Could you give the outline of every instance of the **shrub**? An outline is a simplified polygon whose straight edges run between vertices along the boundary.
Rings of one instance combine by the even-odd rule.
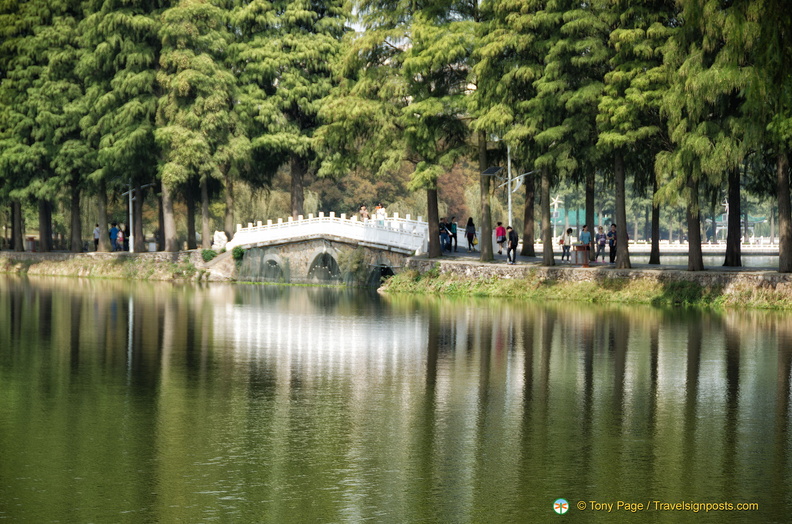
[[[242,247],[238,246],[233,249],[232,254],[233,259],[237,261],[241,261],[244,256],[245,251]]]
[[[215,258],[217,256],[217,252],[211,249],[203,249],[201,254],[204,262],[208,262]]]

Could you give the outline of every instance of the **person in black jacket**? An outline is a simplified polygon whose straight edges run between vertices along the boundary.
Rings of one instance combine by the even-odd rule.
[[[468,242],[468,252],[475,251],[475,244],[474,242],[476,238],[476,228],[472,217],[469,217],[465,230],[465,235]]]
[[[512,265],[516,263],[516,252],[519,239],[518,240],[518,235],[514,229],[510,225],[507,228],[507,263]]]

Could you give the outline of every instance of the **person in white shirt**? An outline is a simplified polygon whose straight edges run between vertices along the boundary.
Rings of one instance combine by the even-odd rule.
[[[387,213],[384,206],[383,207],[381,203],[378,203],[376,210],[376,218],[380,226],[384,226],[384,222],[387,217]]]
[[[95,251],[98,251],[98,246],[100,235],[100,229],[98,224],[96,224],[96,226],[93,232],[94,242]]]

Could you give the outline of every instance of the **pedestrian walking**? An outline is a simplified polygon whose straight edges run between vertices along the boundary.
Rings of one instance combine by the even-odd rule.
[[[506,227],[507,235],[507,263],[513,265],[516,263],[516,253],[517,247],[519,240],[517,232],[510,226]]]
[[[111,244],[111,251],[115,252],[118,248],[117,241],[119,230],[117,226],[117,223],[113,222],[109,233]]]
[[[502,222],[497,222],[497,227],[495,228],[495,232],[496,242],[499,247],[498,254],[502,254],[503,247],[506,240],[506,228],[502,224]]]
[[[611,224],[610,230],[607,234],[608,241],[609,245],[609,258],[611,264],[615,263],[616,256],[617,242],[617,224]]]
[[[595,241],[597,248],[595,259],[596,262],[601,255],[602,258],[602,262],[605,263],[605,247],[607,243],[607,237],[602,226],[598,227],[598,233],[596,234]]]
[[[567,263],[571,263],[571,256],[572,232],[572,228],[568,228],[562,235],[559,240],[559,244],[562,246],[562,254],[561,261],[563,262],[566,257]]]
[[[584,248],[586,252],[586,256],[588,257],[588,252],[591,246],[591,234],[588,230],[588,226],[584,225],[582,228],[579,239],[581,244],[585,246]]]
[[[476,232],[476,228],[472,217],[469,217],[466,226],[465,230],[465,234],[468,244],[468,252],[475,251],[475,246],[477,243]]]
[[[455,216],[452,216],[450,221],[448,224],[449,231],[451,242],[453,245],[453,251],[456,252],[458,251],[458,242],[457,237],[458,229]]]
[[[93,232],[94,244],[95,251],[98,251],[98,247],[100,235],[101,231],[99,227],[99,224],[97,223]]]
[[[439,226],[439,230],[441,247],[441,251],[450,251],[450,235],[447,223],[445,217],[440,219]]]

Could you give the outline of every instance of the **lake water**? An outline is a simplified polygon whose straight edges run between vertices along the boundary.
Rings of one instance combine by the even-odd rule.
[[[236,285],[201,286],[72,279],[20,279],[0,276],[0,519],[22,522],[454,522],[464,523],[561,522],[789,522],[792,505],[792,443],[790,429],[790,372],[792,368],[792,318],[789,314],[737,311],[718,313],[561,303],[533,303],[488,299],[443,300],[424,297],[391,297],[342,289]],[[554,514],[554,501],[564,497],[571,507],[564,517]]]

